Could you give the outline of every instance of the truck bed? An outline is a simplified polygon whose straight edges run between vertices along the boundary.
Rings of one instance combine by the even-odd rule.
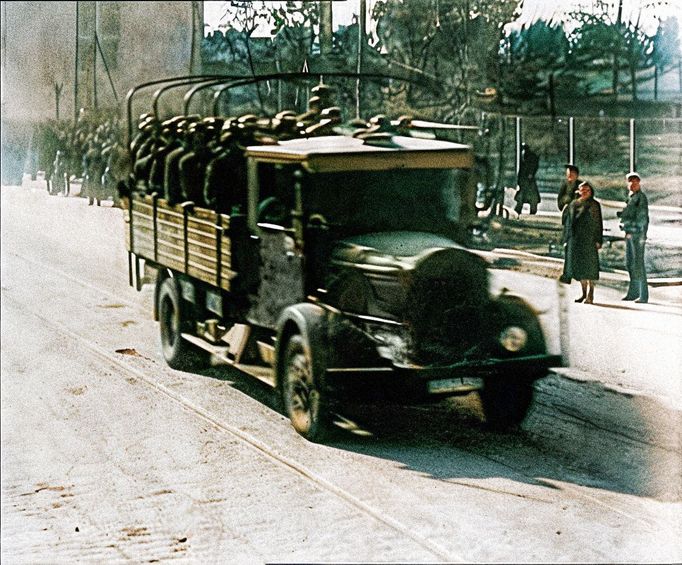
[[[216,287],[230,291],[230,281],[237,275],[232,269],[231,244],[228,232],[230,224],[230,216],[201,208],[196,208],[190,203],[171,205],[164,199],[154,196],[134,194],[130,196],[126,217],[126,247],[129,252],[144,260],[188,275]]]

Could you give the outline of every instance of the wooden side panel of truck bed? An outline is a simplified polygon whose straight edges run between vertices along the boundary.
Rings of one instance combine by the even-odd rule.
[[[236,274],[231,268],[231,243],[228,235],[230,217],[210,210],[183,205],[170,206],[166,200],[150,196],[132,195],[130,199],[127,214],[126,244],[128,251],[148,261],[187,275],[225,290],[230,290],[230,282]]]

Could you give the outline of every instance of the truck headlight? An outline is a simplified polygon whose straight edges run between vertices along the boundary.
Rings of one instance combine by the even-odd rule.
[[[499,341],[503,348],[511,352],[518,352],[526,345],[528,337],[527,331],[518,326],[507,326],[500,334]]]

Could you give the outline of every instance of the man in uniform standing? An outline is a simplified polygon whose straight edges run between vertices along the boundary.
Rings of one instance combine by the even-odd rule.
[[[573,164],[565,164],[565,178],[560,187],[557,199],[557,206],[560,211],[562,211],[562,225],[565,225],[565,218],[567,207],[573,200],[577,198],[577,191],[578,187],[582,182],[579,178],[579,168]]]
[[[622,211],[617,213],[621,220],[621,228],[625,232],[626,244],[626,266],[630,279],[628,291],[623,300],[629,301],[633,300],[639,303],[648,303],[648,287],[645,263],[645,245],[649,221],[648,206],[648,199],[641,189],[640,185],[641,179],[639,173],[632,171],[625,176],[628,183],[629,197],[626,206]]]

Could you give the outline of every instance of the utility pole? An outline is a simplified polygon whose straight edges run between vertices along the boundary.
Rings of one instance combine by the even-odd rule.
[[[191,0],[191,36],[189,70],[189,74],[197,74],[201,72],[202,63],[201,60],[201,45],[204,31],[203,27],[204,17],[203,1]]]
[[[6,63],[7,53],[7,3],[2,1],[2,21],[1,19],[2,30],[1,47],[3,56],[2,59],[2,82],[4,85],[6,78],[6,69],[7,61]],[[4,106],[4,96],[3,97],[2,103]],[[4,89],[2,94],[4,95]]]
[[[366,0],[359,0],[358,30],[358,41],[357,64],[356,72],[361,74],[362,68],[363,48],[365,39],[366,23]],[[356,118],[360,118],[361,100],[360,77],[356,81]]]
[[[97,0],[94,3],[94,15],[93,38],[93,105],[95,110],[99,109],[98,108],[97,85],[97,41],[98,19],[98,11]]]
[[[637,155],[636,142],[636,123],[635,119],[630,119],[630,123],[629,134],[630,138],[629,159],[630,170],[635,172],[636,168],[636,159]]]
[[[320,22],[320,53],[324,61],[331,54],[333,45],[333,25],[332,2],[328,0],[319,0]]]
[[[97,74],[96,70],[97,52],[97,14],[98,6],[96,1],[81,1],[76,2],[76,12],[75,67],[74,92],[74,120],[77,120],[81,109],[94,109],[97,105]]]
[[[78,115],[78,99],[79,61],[79,1],[76,1],[75,24],[75,59],[74,82],[74,123],[76,123]]]

